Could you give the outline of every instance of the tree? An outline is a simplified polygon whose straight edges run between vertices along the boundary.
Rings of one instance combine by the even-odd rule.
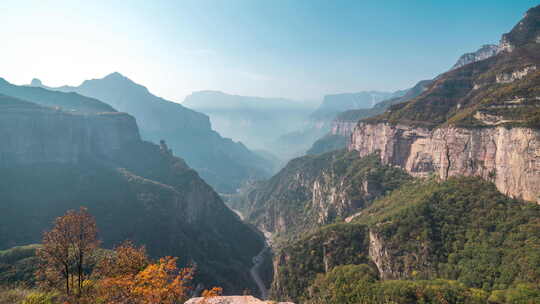
[[[49,231],[44,232],[42,243],[43,247],[36,252],[40,260],[40,267],[37,273],[38,280],[50,287],[60,287],[59,281],[64,281],[65,291],[67,296],[71,296],[73,283],[69,282],[76,274],[77,280],[78,297],[82,295],[84,276],[84,269],[87,257],[91,255],[98,246],[97,231],[95,220],[88,212],[86,208],[82,207],[78,211],[72,210],[67,211],[65,215],[59,217],[55,220],[53,228]]]
[[[115,248],[114,253],[104,258],[99,262],[95,271],[98,282],[98,295],[105,303],[114,304],[171,304],[180,302],[187,299],[193,274],[193,268],[177,268],[176,258],[166,257],[155,263],[150,263],[144,246],[136,247],[131,241],[127,241]]]

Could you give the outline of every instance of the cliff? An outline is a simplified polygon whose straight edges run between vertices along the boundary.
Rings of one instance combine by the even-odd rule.
[[[188,164],[200,173],[202,178],[220,192],[233,192],[246,181],[268,177],[271,172],[273,164],[250,150],[241,143],[223,137],[212,129],[209,117],[203,114],[185,107],[180,104],[155,96],[145,87],[136,83],[119,73],[113,73],[101,79],[86,80],[80,86],[74,87],[66,86],[48,89],[64,92],[73,92],[101,100],[110,104],[120,111],[133,115],[137,120],[142,138],[155,142],[166,140],[174,154],[185,159]],[[28,87],[28,89],[42,90],[46,87],[40,81],[34,80],[34,86],[39,84],[40,88]]]
[[[415,176],[425,176],[432,172],[444,179],[454,175],[475,175],[493,181],[500,191],[513,197],[540,202],[540,95],[538,88],[540,73],[536,68],[540,63],[540,43],[536,39],[540,30],[540,6],[530,10],[522,21],[509,33],[504,35],[497,55],[484,60],[474,62],[440,75],[425,92],[408,102],[392,106],[384,114],[361,121],[353,132],[349,150],[358,152],[362,156],[378,153],[383,164],[399,166]]]
[[[3,140],[3,145],[0,146],[0,167],[50,162],[65,163],[77,163],[86,158],[93,158],[97,157],[111,159],[125,146],[131,143],[140,141],[137,125],[134,118],[127,114],[114,112],[90,115],[82,115],[39,106],[31,103],[16,100],[10,97],[0,95],[0,136]]]
[[[249,275],[252,259],[264,246],[261,237],[226,207],[216,192],[207,184],[183,160],[173,156],[165,141],[158,146],[141,140],[135,120],[127,114],[114,112],[89,114],[49,108],[6,96],[0,96],[0,133],[3,143],[0,148],[0,200],[3,206],[0,215],[0,249],[40,242],[42,231],[49,228],[54,219],[69,210],[85,206],[96,219],[104,246],[110,248],[127,239],[146,246],[148,253],[154,257],[169,255],[179,257],[182,265],[195,264],[197,268],[196,282],[209,286],[222,286],[227,294],[240,292],[247,288],[257,290]]]
[[[418,96],[427,89],[427,87],[431,84],[432,80],[424,80],[419,82],[410,89],[402,91],[404,95],[400,97],[391,98],[380,102],[374,105],[373,108],[349,110],[339,113],[331,123],[330,132],[313,143],[312,147],[305,153],[309,154],[317,154],[324,153],[344,148],[349,144],[351,135],[359,120],[362,119],[372,117],[384,113],[390,106],[408,101]]]
[[[455,175],[480,176],[495,183],[498,189],[505,194],[531,201],[540,201],[540,132],[534,129],[526,128],[508,128],[502,127],[480,128],[464,128],[448,127],[432,130],[404,125],[391,125],[387,123],[371,124],[361,122],[353,133],[350,149],[358,152],[361,157],[378,152],[383,163],[401,167],[414,176],[427,177],[430,173],[434,173],[445,179]]]
[[[232,207],[240,211],[246,216],[246,220],[256,225],[262,230],[276,233],[284,239],[294,238],[301,234],[352,215],[378,197],[395,188],[408,179],[408,176],[398,169],[380,165],[379,161],[374,157],[359,158],[355,153],[347,153],[342,150],[314,156],[306,156],[292,160],[281,171],[268,181],[257,183],[238,197],[228,202]]]

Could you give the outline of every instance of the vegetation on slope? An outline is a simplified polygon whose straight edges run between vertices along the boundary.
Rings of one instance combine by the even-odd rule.
[[[523,20],[509,33],[503,36],[503,40],[510,43],[510,47],[491,58],[469,64],[441,75],[425,93],[407,103],[392,106],[386,113],[373,118],[366,119],[367,122],[388,122],[394,124],[399,123],[432,128],[447,124],[451,124],[463,127],[474,127],[498,125],[540,128],[540,110],[538,96],[538,87],[540,83],[540,73],[538,69],[540,62],[540,44],[537,39],[540,29],[540,5],[529,10]],[[480,117],[483,113],[491,116],[488,121]]]
[[[267,230],[280,233],[283,239],[291,238],[308,231],[351,215],[359,209],[364,207],[375,198],[395,189],[411,178],[405,173],[399,169],[381,165],[379,159],[375,156],[359,158],[356,153],[341,150],[319,155],[310,155],[292,160],[276,175],[268,181],[257,184],[241,196],[230,201],[231,206],[245,214],[248,221]]]
[[[432,179],[413,181],[377,200],[367,208],[352,222],[324,228],[310,236],[297,241],[284,248],[279,257],[276,278],[278,283],[286,278],[294,283],[274,285],[274,295],[296,300],[307,299],[315,303],[322,297],[332,303],[362,303],[359,297],[368,296],[377,299],[363,303],[378,303],[381,298],[390,299],[398,303],[438,303],[436,297],[441,294],[454,296],[447,298],[448,303],[485,303],[487,298],[494,303],[533,303],[540,300],[540,206],[508,198],[497,191],[494,185],[478,178],[466,177],[455,177],[443,182]],[[332,267],[345,264],[356,265],[363,264],[384,281],[366,280],[357,280],[358,273],[344,268],[331,275]],[[363,245],[348,245],[346,241],[332,246],[328,240],[347,240],[351,230],[362,232],[353,239]],[[375,253],[368,250],[375,237],[379,241],[384,252],[378,260],[374,260]],[[419,298],[415,291],[420,291],[424,296]],[[328,230],[336,233],[328,238]],[[327,264],[329,260],[340,262]],[[521,302],[514,299],[526,298]]]

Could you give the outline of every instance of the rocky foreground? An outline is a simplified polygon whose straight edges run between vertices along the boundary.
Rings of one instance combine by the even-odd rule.
[[[284,302],[264,301],[259,299],[252,296],[220,296],[218,297],[214,297],[206,299],[202,297],[193,298],[187,301],[186,304],[245,304],[270,304],[268,303],[277,304],[295,304],[291,302]]]

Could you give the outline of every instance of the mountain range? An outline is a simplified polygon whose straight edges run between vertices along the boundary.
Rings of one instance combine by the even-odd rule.
[[[142,138],[155,142],[165,140],[176,155],[186,160],[189,166],[193,167],[203,178],[219,192],[233,192],[246,181],[268,177],[272,173],[273,163],[251,151],[243,144],[224,137],[212,129],[209,117],[203,114],[187,108],[178,103],[166,100],[150,93],[148,89],[115,72],[101,79],[94,79],[85,81],[78,87],[65,86],[54,88],[47,87],[35,78],[30,85],[65,92],[72,92],[98,99],[111,105],[117,110],[129,113],[135,117],[140,128]]]
[[[53,220],[68,210],[85,206],[96,218],[103,244],[109,249],[127,239],[146,246],[152,256],[174,255],[180,257],[183,264],[197,264],[198,280],[203,284],[219,283],[231,292],[239,292],[245,288],[255,289],[250,278],[251,258],[263,248],[263,241],[256,231],[244,224],[222,201],[217,193],[207,184],[181,159],[174,156],[164,141],[159,145],[141,140],[135,119],[128,114],[115,111],[87,113],[95,101],[73,93],[65,93],[30,87],[18,87],[18,95],[32,96],[36,101],[43,94],[46,106],[0,94],[0,132],[5,144],[0,147],[0,199],[2,203],[0,215],[0,249],[40,242],[42,231],[49,228]],[[57,96],[60,103],[74,101],[66,110],[51,105],[51,96]]]

